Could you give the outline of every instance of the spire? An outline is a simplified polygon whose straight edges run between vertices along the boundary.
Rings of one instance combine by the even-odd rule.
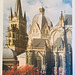
[[[26,12],[24,12],[24,19],[26,22]]]
[[[64,26],[64,19],[63,12],[61,10],[61,15],[59,19],[60,25],[60,26]]]
[[[18,16],[22,16],[22,13],[21,2],[20,0],[16,0],[15,11],[14,13],[16,17],[18,14]]]
[[[63,19],[63,11],[61,11],[61,14],[60,19]]]
[[[10,11],[9,17],[13,18],[11,17],[13,17],[12,8],[11,6]]]

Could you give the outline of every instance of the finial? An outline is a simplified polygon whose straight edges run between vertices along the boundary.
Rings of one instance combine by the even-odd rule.
[[[11,17],[13,17],[12,8],[11,6],[10,11],[9,17],[13,18]]]
[[[61,11],[61,20],[63,17],[63,11]]]
[[[45,8],[44,10],[43,6],[40,8],[39,7],[40,14],[41,12],[44,16]]]

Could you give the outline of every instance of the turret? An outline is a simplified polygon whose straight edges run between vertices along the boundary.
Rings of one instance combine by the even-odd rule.
[[[16,51],[18,55],[19,54],[23,52],[24,52],[25,48],[26,50],[27,44],[27,28],[26,17],[26,13],[23,18],[22,11],[21,4],[20,0],[16,0],[15,11],[14,10],[14,14],[13,16],[12,9],[11,7],[9,18],[9,22],[10,20],[8,30],[8,35],[6,36],[8,36],[6,40],[8,44],[8,47],[11,49]],[[18,37],[23,36],[20,38]],[[17,37],[17,35],[18,35],[18,36]],[[10,40],[10,38],[11,38],[11,39]]]
[[[11,7],[10,10],[9,18],[12,19],[13,16],[12,9]]]
[[[64,19],[63,12],[61,10],[61,15],[59,19],[60,26],[64,26]]]
[[[25,33],[26,32],[27,35],[27,24],[26,16],[26,12],[24,12],[24,19],[26,27],[25,31],[26,29]]]

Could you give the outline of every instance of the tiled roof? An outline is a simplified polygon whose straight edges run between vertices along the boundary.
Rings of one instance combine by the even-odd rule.
[[[17,57],[26,57],[26,52],[23,53],[18,55]]]
[[[32,44],[33,47],[44,47],[45,45],[45,39],[33,39]]]

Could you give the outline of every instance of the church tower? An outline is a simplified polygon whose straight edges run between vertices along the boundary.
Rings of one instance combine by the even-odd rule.
[[[26,39],[27,33],[27,24],[26,17],[26,13],[24,13],[24,17],[22,13],[21,2],[20,0],[16,0],[15,11],[14,9],[14,13],[13,15],[12,9],[13,8],[11,8],[9,16],[9,22],[8,33],[6,42],[9,48],[12,48],[10,49],[14,50],[19,54],[23,52],[24,52],[25,48],[26,50],[27,42],[27,37]]]

